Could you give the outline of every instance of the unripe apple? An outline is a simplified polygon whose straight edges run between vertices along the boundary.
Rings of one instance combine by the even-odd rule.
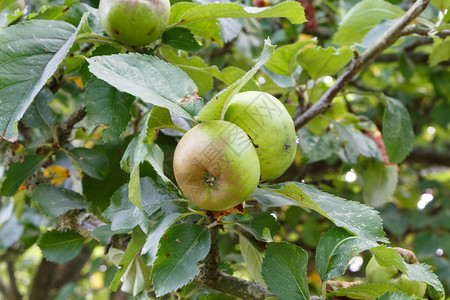
[[[99,9],[99,16],[101,24],[108,35],[121,43],[137,46],[144,46],[156,40],[164,32],[168,25],[170,14],[170,4],[169,0],[100,0]]]
[[[189,200],[201,208],[215,211],[224,210],[242,203],[253,193],[259,182],[260,168],[256,151],[246,133],[240,127],[225,121],[214,120],[199,124],[187,132],[177,144],[174,155],[173,166],[176,180],[181,190]]]
[[[417,297],[423,297],[426,291],[426,283],[411,280],[407,275],[401,272],[393,266],[385,267],[381,266],[376,260],[373,256],[366,267],[366,276],[369,283],[382,284],[392,285],[402,291],[407,293],[409,295],[414,295]]]
[[[252,140],[259,158],[261,171],[261,182],[276,179],[286,171],[293,161],[297,147],[295,127],[292,118],[284,106],[278,99],[267,93],[255,91],[249,91],[240,93],[234,96],[227,105],[224,117],[224,120],[234,123],[244,130]]]

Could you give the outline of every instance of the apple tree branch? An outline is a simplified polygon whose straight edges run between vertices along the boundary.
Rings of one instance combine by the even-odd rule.
[[[416,18],[418,17],[428,4],[430,0],[417,0],[405,14],[390,28],[383,34],[360,56],[355,56],[346,70],[340,75],[332,86],[309,108],[293,119],[297,131],[316,116],[328,109],[333,99],[352,79],[357,73],[367,65],[376,57],[395,42],[403,34],[403,30]]]

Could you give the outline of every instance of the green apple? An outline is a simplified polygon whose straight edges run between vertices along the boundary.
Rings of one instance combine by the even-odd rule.
[[[187,132],[178,143],[175,150],[173,162],[173,167],[176,180],[181,190],[189,200],[201,208],[208,210],[219,211],[238,205],[247,199],[253,192],[259,183],[260,169],[257,153],[246,133],[240,127],[225,121],[214,120],[199,124]]]
[[[381,266],[376,260],[373,256],[366,267],[366,276],[369,283],[382,284],[392,285],[402,291],[407,293],[409,295],[414,295],[417,297],[423,297],[426,291],[426,283],[411,280],[407,275],[401,272],[393,266],[385,267]]]
[[[283,174],[293,162],[297,147],[295,127],[292,118],[284,106],[278,99],[267,93],[255,91],[249,91],[237,94],[231,99],[227,105],[224,116],[224,120],[231,122],[239,126],[249,135],[256,149],[259,158],[261,171],[261,182],[269,181],[277,178]]]
[[[99,9],[99,16],[101,24],[108,35],[121,43],[137,46],[144,46],[158,39],[168,26],[170,14],[170,4],[169,0],[100,0]]]

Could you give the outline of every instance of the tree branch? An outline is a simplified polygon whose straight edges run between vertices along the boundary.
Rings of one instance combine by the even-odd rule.
[[[52,284],[52,288],[59,290],[67,283],[72,282],[76,282],[80,279],[81,275],[81,271],[91,257],[91,250],[85,244],[82,249],[78,255],[73,259],[65,263],[59,264],[56,269],[54,279]]]
[[[7,263],[7,269],[9,277],[10,282],[11,294],[15,300],[20,300],[23,298],[21,294],[18,289],[15,276],[14,262],[12,260],[8,260]]]
[[[210,228],[211,238],[211,248],[201,267],[200,274],[193,280],[198,284],[227,294],[246,299],[264,299],[267,297],[273,297],[266,286],[238,278],[221,272],[218,268],[220,263],[219,248],[219,226],[214,226]],[[92,231],[101,226],[105,225],[105,223],[96,218],[93,214],[78,210],[72,210],[58,218],[60,223],[59,228],[65,230],[72,230],[86,237],[92,237]],[[112,237],[112,247],[120,249],[125,249],[127,245],[127,239]]]
[[[382,35],[360,56],[353,59],[349,66],[337,79],[333,86],[326,91],[317,102],[315,102],[312,106],[297,117],[294,121],[296,130],[298,130],[317,115],[325,111],[330,105],[335,96],[345,87],[360,70],[391,45],[402,35],[402,32],[410,22],[414,20],[424,10],[428,4],[429,0],[417,0],[405,14],[401,17],[399,21],[390,28]]]
[[[30,300],[51,300],[50,293],[54,272],[56,271],[57,265],[49,261],[44,258],[42,259],[36,274],[35,274],[29,297]]]
[[[415,34],[428,37],[436,36],[441,38],[443,39],[448,36],[450,36],[450,30],[446,29],[447,30],[435,31],[435,30],[423,27],[418,27],[420,26],[413,24],[415,25],[411,25],[407,26],[402,32],[401,35],[404,36],[408,35]]]
[[[450,151],[439,151],[434,148],[420,147],[415,147],[406,159],[407,161],[412,162],[425,163],[423,164],[431,165],[450,166]]]
[[[81,105],[79,109],[70,115],[68,119],[63,123],[58,126],[57,131],[57,137],[59,145],[64,145],[67,141],[70,136],[71,133],[75,124],[81,121],[86,115],[86,107],[83,103],[83,105]]]
[[[214,279],[204,278],[201,273],[195,277],[194,282],[205,287],[213,289],[224,293],[230,295],[243,299],[254,300],[262,300],[268,297],[274,297],[269,291],[266,286],[254,282],[250,282],[219,271],[218,270],[217,275]]]
[[[9,290],[5,283],[1,280],[1,277],[0,280],[0,294],[4,295],[5,299],[13,299]]]
[[[218,268],[220,263],[219,248],[219,226],[215,226],[210,229],[211,237],[211,248],[200,269],[200,273],[195,277],[194,282],[198,284],[238,298],[254,300],[265,299],[268,297],[273,297],[267,287],[263,285],[238,278],[222,272]]]
[[[218,291],[233,296],[244,299],[265,299],[268,297],[273,297],[266,286],[238,278],[222,272],[219,269],[220,262],[219,245],[219,232],[220,226],[217,225],[210,228],[211,240],[211,245],[210,250],[203,263],[200,269],[200,273],[195,277],[194,282],[198,284]],[[209,215],[209,224],[216,222],[212,215]]]
[[[377,57],[374,61],[377,63],[381,63],[398,62],[400,54],[398,53],[385,53],[387,54],[382,54]],[[429,54],[423,53],[408,53],[408,56],[414,63],[419,64],[427,64],[429,60]],[[443,66],[449,66],[450,64],[448,61],[443,61],[438,64],[438,65]]]

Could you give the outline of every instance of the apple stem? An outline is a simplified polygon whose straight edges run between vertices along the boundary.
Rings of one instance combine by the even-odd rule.
[[[91,42],[95,41],[103,43],[112,45],[118,48],[120,48],[129,52],[135,52],[134,48],[128,46],[120,43],[108,37],[89,32],[86,32],[81,34],[77,35],[76,41],[79,42]]]

